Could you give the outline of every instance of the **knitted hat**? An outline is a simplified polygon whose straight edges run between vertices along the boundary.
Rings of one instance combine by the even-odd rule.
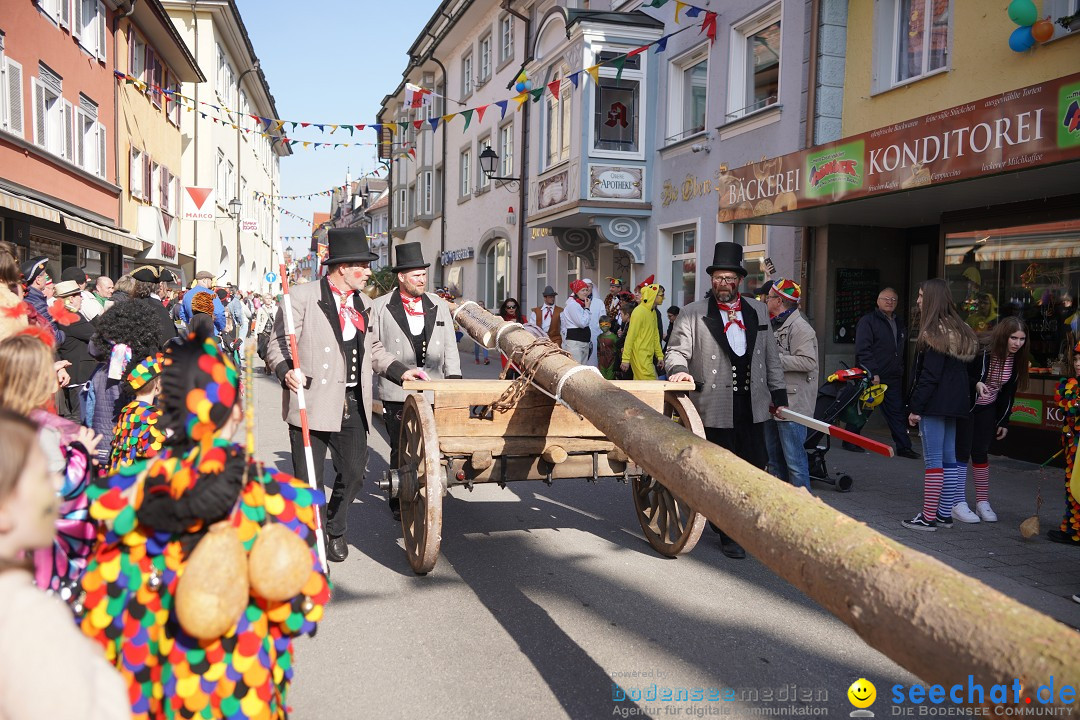
[[[134,367],[127,376],[127,380],[133,391],[137,391],[143,387],[161,373],[163,369],[164,356],[161,352],[154,355],[147,357]]]
[[[777,293],[785,299],[798,303],[801,299],[801,287],[793,281],[783,278],[778,278],[773,282],[772,291]]]
[[[202,313],[210,315],[214,315],[214,295],[207,292],[199,292],[194,294],[191,300],[191,308],[194,313]]]
[[[570,283],[570,288],[571,292],[575,294],[589,285],[584,281],[579,279],[574,281]]]

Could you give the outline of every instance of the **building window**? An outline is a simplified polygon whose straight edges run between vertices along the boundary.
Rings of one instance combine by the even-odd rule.
[[[143,167],[146,160],[146,154],[141,150],[133,146],[130,151],[129,176],[129,190],[131,195],[139,200],[145,198],[145,190],[143,180],[144,171]]]
[[[669,76],[669,92],[668,143],[676,142],[690,135],[704,131],[705,127],[708,79],[708,46],[693,50],[686,55],[671,62]]]
[[[407,204],[408,200],[407,193],[407,189],[403,188],[398,191],[396,212],[397,218],[397,226],[404,228],[408,223],[408,219]]]
[[[510,247],[507,239],[499,239],[488,244],[480,257],[482,283],[481,294],[487,308],[498,308],[502,301],[508,297],[510,292]]]
[[[106,60],[107,31],[106,10],[104,3],[99,0],[74,0],[75,17],[71,29],[73,35],[79,40],[79,44],[88,52],[102,62]]]
[[[533,296],[531,299],[534,306],[540,306],[543,302],[543,290],[548,283],[547,276],[547,254],[544,253],[530,256],[530,269],[533,279]]]
[[[20,137],[24,137],[24,107],[22,85],[23,72],[20,64],[4,55],[2,51],[2,34],[0,34],[0,129]]]
[[[166,97],[167,107],[167,117],[173,124],[179,127],[180,123],[180,113],[181,103],[175,98],[181,93],[181,87],[179,83],[174,80],[169,86],[172,94]],[[260,149],[265,150],[265,138],[260,143]],[[265,156],[261,152],[260,160],[265,163]]]
[[[621,79],[615,79],[619,71],[609,63],[601,66],[599,70],[600,81],[595,90],[594,104],[593,150],[635,153],[639,153],[641,136],[640,87],[643,77],[641,66],[641,54],[625,59]],[[597,54],[597,62],[605,62],[624,53],[618,51],[605,51]]]
[[[499,128],[498,134],[499,140],[499,152],[500,160],[499,175],[503,177],[512,177],[514,170],[514,146],[513,123],[511,122]]]
[[[478,84],[482,84],[488,81],[491,75],[491,53],[492,37],[489,33],[479,41],[479,51]]]
[[[507,61],[514,55],[514,46],[513,17],[508,14],[501,16],[499,23],[499,62],[502,63]]]
[[[129,62],[129,75],[141,81],[145,81],[144,75],[145,65],[145,57],[147,50],[145,42],[135,32],[133,26],[129,26],[130,49]]]
[[[569,288],[570,283],[574,281],[582,278],[582,264],[580,256],[571,254],[567,259],[567,270],[566,281],[564,287]]]
[[[469,96],[472,92],[474,83],[473,66],[473,56],[471,52],[462,59],[462,84],[461,95],[463,98]]]
[[[695,228],[689,228],[675,231],[671,233],[671,282],[672,286],[668,298],[671,304],[681,306],[696,300],[698,296],[696,284],[697,278],[697,237]]]
[[[98,105],[85,96],[80,94],[80,103],[74,114],[74,154],[72,159],[75,164],[87,171],[104,178],[107,164],[107,157],[105,153],[105,135],[103,127],[97,122],[98,112]]]
[[[476,188],[480,193],[489,189],[491,183],[484,172],[480,162],[476,162],[476,169],[477,173],[476,180]],[[485,148],[491,147],[491,138],[490,134],[486,134],[479,139],[477,145],[479,152],[483,152]]]
[[[146,81],[149,85],[148,90],[152,101],[155,106],[161,108],[162,98],[163,75],[164,69],[161,60],[149,47],[146,51]]]
[[[228,199],[226,196],[227,191],[226,168],[224,152],[218,148],[216,160],[216,198],[218,206],[225,207]]]
[[[949,0],[900,0],[896,3],[893,38],[895,71],[892,80],[895,85],[927,74],[945,67],[948,49],[950,9]]]
[[[565,81],[565,72],[559,72],[554,75],[551,82],[562,79],[558,98],[546,92],[545,123],[545,151],[546,167],[550,167],[569,158],[570,150],[570,136],[572,116],[572,87],[570,83]]]
[[[472,152],[470,148],[460,153],[460,197],[468,197],[471,193],[472,189],[471,180],[471,170],[472,164],[471,162]]]
[[[432,171],[425,171],[423,175],[423,214],[427,216],[433,215],[433,175]]]
[[[1051,19],[1074,15],[1080,12],[1080,0],[1043,0],[1041,16],[1045,17],[1049,16]],[[1070,34],[1070,30],[1055,22],[1053,23],[1054,32],[1051,38],[1053,40]]]
[[[34,141],[36,145],[58,156],[69,157],[71,144],[66,141],[66,136],[70,135],[70,115],[65,112],[65,105],[62,96],[62,79],[43,64],[39,64],[39,77],[32,79],[34,122]]]
[[[781,57],[781,5],[777,3],[732,29],[731,62],[727,119],[733,120],[753,112],[776,104],[778,100]]]

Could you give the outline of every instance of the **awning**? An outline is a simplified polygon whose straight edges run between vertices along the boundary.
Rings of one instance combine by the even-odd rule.
[[[52,207],[0,189],[0,206],[16,212],[59,224],[61,220],[61,214]]]
[[[117,245],[132,250],[140,252],[144,249],[143,242],[131,235],[94,223],[79,219],[65,213],[62,214],[64,227],[74,232],[105,242]]]

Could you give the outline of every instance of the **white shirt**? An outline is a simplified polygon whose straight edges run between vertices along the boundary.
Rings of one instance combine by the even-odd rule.
[[[543,329],[544,333],[549,331],[554,309],[554,304],[550,305],[544,304],[539,309],[539,316],[535,318],[534,322]]]
[[[82,300],[81,313],[87,320],[92,320],[103,313],[104,309],[103,305],[99,302],[94,294],[88,290],[81,291]]]
[[[575,300],[569,299],[563,308],[560,331],[565,341],[567,330],[573,328],[591,328],[591,310],[585,308]]]
[[[743,356],[747,350],[745,329],[733,323],[728,327],[729,313],[721,309],[720,311],[722,319],[727,327],[726,332],[728,342],[733,352],[738,356]],[[743,313],[740,311],[735,313],[735,317],[741,322],[745,322]]]

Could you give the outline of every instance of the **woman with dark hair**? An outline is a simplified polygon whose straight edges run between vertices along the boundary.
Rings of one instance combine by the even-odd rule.
[[[925,282],[919,290],[920,328],[916,347],[915,378],[909,398],[909,424],[919,424],[923,445],[925,463],[923,508],[910,520],[903,520],[903,526],[913,530],[932,531],[939,527],[952,527],[952,509],[961,498],[963,485],[956,457],[956,420],[969,416],[973,402],[971,392],[973,382],[969,374],[969,365],[978,352],[978,341],[974,333],[958,314],[945,279],[935,278]]]
[[[979,380],[976,385],[977,396],[972,414],[958,419],[956,435],[956,459],[959,469],[961,488],[958,502],[952,509],[953,517],[964,523],[996,522],[998,518],[990,505],[988,497],[988,450],[994,439],[1002,440],[1006,437],[1016,389],[1026,386],[1028,375],[1028,359],[1027,328],[1023,321],[1015,317],[1006,317],[997,323],[989,337],[987,350],[978,356]],[[976,494],[976,505],[974,513],[966,501],[966,469],[970,458]]]
[[[161,380],[160,425],[169,435],[163,450],[156,457],[121,465],[113,475],[100,478],[90,486],[91,514],[102,526],[99,542],[83,580],[85,612],[80,623],[85,634],[101,645],[128,685],[132,715],[137,718],[177,717],[203,713],[208,717],[284,718],[287,714],[287,690],[293,674],[293,637],[313,634],[329,599],[329,588],[315,552],[318,508],[323,496],[305,483],[247,457],[244,448],[229,441],[243,421],[238,368],[212,337],[191,335],[186,342],[167,347]],[[217,621],[209,627],[184,612],[208,594],[219,599],[215,585],[230,582],[240,601],[232,612],[214,613],[210,603],[203,601],[204,616]],[[202,586],[196,561],[205,541],[215,563],[247,564]],[[261,551],[289,557],[270,583],[257,570]],[[182,582],[198,583],[195,598],[177,591]]]
[[[524,325],[526,322],[524,315],[521,311],[520,304],[516,298],[508,297],[499,305],[498,314],[503,320],[510,322],[516,322]],[[501,365],[507,379],[515,379],[520,374],[512,369],[507,370],[508,358],[500,352]]]

